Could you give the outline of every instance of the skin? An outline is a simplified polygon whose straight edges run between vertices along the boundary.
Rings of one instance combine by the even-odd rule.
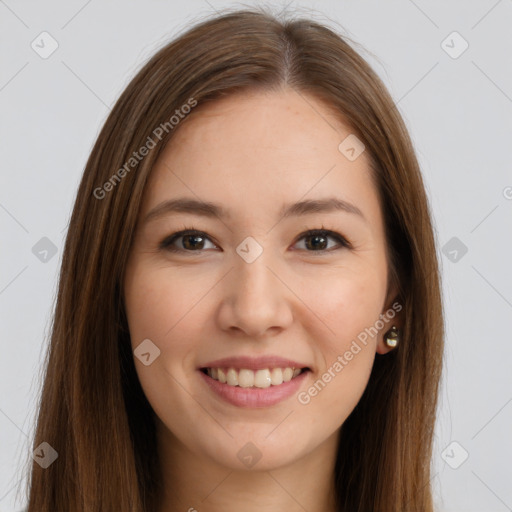
[[[334,467],[339,429],[357,404],[367,384],[375,355],[388,352],[382,336],[392,325],[388,322],[357,354],[306,406],[293,395],[279,404],[264,408],[242,408],[226,403],[207,387],[196,368],[209,361],[228,356],[273,354],[304,362],[312,369],[298,391],[307,390],[347,350],[360,333],[374,324],[396,299],[393,286],[386,296],[388,278],[383,219],[365,151],[354,161],[349,161],[338,149],[339,143],[352,132],[323,103],[311,96],[284,89],[278,92],[244,92],[198,108],[182,124],[154,167],[147,186],[124,279],[125,302],[133,350],[147,337],[160,349],[160,355],[147,367],[134,357],[140,383],[156,415],[160,464],[165,489],[158,512],[182,511],[334,511]],[[219,203],[233,212],[231,218],[207,218],[188,213],[170,214],[143,224],[142,218],[160,202],[182,196]],[[355,204],[366,218],[340,211],[279,219],[277,214],[284,203],[334,196]],[[176,254],[158,246],[168,236],[190,226],[207,235],[199,249],[187,249],[182,237],[172,244],[183,251]],[[353,246],[343,248],[336,239],[328,238],[328,247],[315,251],[311,238],[298,238],[305,230],[324,228],[342,234]],[[264,248],[262,254],[250,264],[239,256],[235,249],[250,235]],[[252,468],[244,467],[236,453],[250,441],[262,456]],[[391,322],[401,327],[399,314]]]

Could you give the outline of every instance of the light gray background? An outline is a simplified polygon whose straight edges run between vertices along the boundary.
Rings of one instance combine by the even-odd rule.
[[[433,210],[441,258],[447,331],[446,364],[436,436],[434,482],[437,511],[473,511],[500,512],[512,509],[512,439],[511,319],[512,315],[512,174],[511,170],[512,112],[512,0],[433,2],[424,0],[295,2],[289,2],[288,11],[301,10],[361,43],[370,53],[362,53],[389,88],[412,134]],[[218,0],[189,0],[183,4],[160,1],[75,1],[47,2],[0,0],[0,148],[1,152],[0,213],[1,236],[0,269],[0,512],[11,512],[25,507],[24,495],[16,497],[23,484],[23,462],[33,430],[42,359],[46,346],[65,234],[74,196],[89,152],[109,109],[135,72],[152,53],[189,24],[223,7],[243,4]],[[30,47],[43,30],[49,32],[60,46],[45,60]],[[48,237],[58,249],[55,255],[43,263],[31,250],[42,237]],[[457,31],[470,46],[457,58],[450,57],[464,48],[452,31]],[[269,3],[277,13],[286,2]]]

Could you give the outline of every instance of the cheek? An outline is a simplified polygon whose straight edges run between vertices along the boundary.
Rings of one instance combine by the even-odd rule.
[[[173,336],[173,329],[180,327],[180,336],[187,328],[187,314],[201,298],[201,290],[195,290],[185,285],[180,285],[180,280],[176,277],[172,279],[166,278],[161,269],[147,265],[141,265],[132,268],[125,285],[125,299],[128,322],[133,344],[146,338],[154,339],[156,344],[162,348],[168,338]]]
[[[315,315],[308,315],[316,325],[316,329],[321,328],[324,335],[316,338],[325,344],[325,348],[330,348],[329,352],[334,352],[338,355],[348,349],[352,340],[375,324],[379,317],[385,296],[386,277],[367,267],[356,272],[346,273],[340,272],[336,275],[332,275],[327,279],[316,280],[315,287],[304,287],[301,292],[308,304],[312,304]],[[374,347],[377,337],[368,336],[368,344]]]
[[[177,419],[169,417],[169,411],[190,409],[190,396],[182,391],[188,376],[182,368],[188,366],[197,348],[189,341],[197,338],[197,329],[200,324],[194,316],[194,306],[205,292],[191,290],[185,286],[178,286],[178,278],[171,279],[161,266],[140,262],[130,267],[125,282],[125,303],[132,348],[133,351],[144,339],[150,339],[160,350],[159,356],[149,365],[145,366],[135,358],[135,367],[141,385],[148,400],[158,417],[166,419],[166,424],[174,424]],[[197,416],[197,421],[201,419],[201,410],[191,409]]]
[[[314,306],[315,315],[307,315],[310,324],[304,327],[315,335],[314,339],[315,349],[322,359],[317,361],[318,372],[302,403],[310,399],[311,403],[316,402],[310,410],[329,412],[334,422],[342,422],[356,406],[366,387],[374,361],[377,340],[376,331],[372,329],[379,318],[385,293],[385,278],[368,268],[365,272],[359,272],[336,279],[330,279],[321,290],[319,285],[309,296],[304,288],[302,294],[309,297],[304,301]]]

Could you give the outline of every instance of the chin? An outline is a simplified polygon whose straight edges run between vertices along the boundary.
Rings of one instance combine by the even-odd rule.
[[[278,435],[272,431],[275,427],[270,427],[266,424],[259,430],[252,425],[245,432],[243,428],[236,432],[230,431],[234,438],[230,438],[226,433],[225,443],[218,440],[215,444],[205,447],[206,454],[218,464],[234,471],[246,470],[251,471],[268,471],[289,465],[303,457],[308,451],[308,447],[304,437],[296,437],[301,432],[299,428],[294,429],[294,435]],[[315,445],[309,448],[314,449]]]

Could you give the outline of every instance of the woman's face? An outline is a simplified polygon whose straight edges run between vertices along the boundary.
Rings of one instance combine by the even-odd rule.
[[[376,190],[371,180],[367,155],[353,140],[350,128],[339,123],[322,103],[310,96],[287,90],[282,92],[239,94],[202,107],[181,125],[153,169],[145,194],[134,242],[124,277],[125,302],[136,369],[143,389],[158,419],[160,432],[183,450],[227,468],[244,468],[270,469],[296,461],[331,441],[358,402],[368,382],[375,354],[387,352],[382,337],[392,324],[388,321],[382,328],[381,315],[389,311],[393,294],[386,298],[387,274],[384,227]],[[334,199],[354,205],[343,209],[316,207],[311,202]],[[163,208],[164,203],[180,199],[190,201],[187,208]],[[192,207],[195,201],[211,203],[219,209]],[[198,230],[194,235],[170,236],[185,229]],[[289,380],[292,373],[293,368],[308,369]],[[332,232],[303,235],[312,229]],[[368,334],[376,325],[380,327],[378,336]]]

